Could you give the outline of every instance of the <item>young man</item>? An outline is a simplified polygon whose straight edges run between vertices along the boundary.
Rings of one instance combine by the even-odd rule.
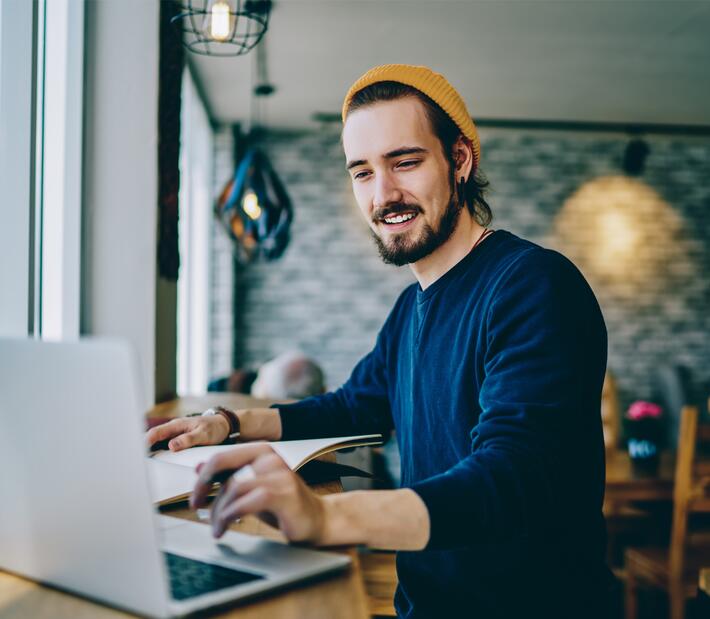
[[[247,513],[269,513],[289,539],[322,545],[361,544],[397,550],[398,587],[395,602],[400,617],[602,617],[609,575],[604,563],[605,533],[601,510],[604,487],[604,459],[599,400],[606,363],[606,329],[595,297],[578,270],[564,257],[503,231],[489,231],[490,211],[481,193],[485,183],[477,175],[481,146],[464,102],[444,77],[424,67],[385,65],[369,71],[353,85],[344,102],[342,141],[355,196],[385,262],[410,265],[418,281],[403,291],[379,333],[374,349],[357,364],[349,380],[337,391],[275,408],[236,411],[243,439],[290,439],[396,431],[402,462],[402,489],[390,491],[363,491],[318,497],[264,444],[242,445],[204,464],[191,503],[203,505],[211,477],[222,469],[250,468],[224,486],[212,509],[213,532],[219,537],[232,520]],[[151,432],[149,441],[172,438],[171,449],[221,441],[228,435],[230,414],[174,421]]]

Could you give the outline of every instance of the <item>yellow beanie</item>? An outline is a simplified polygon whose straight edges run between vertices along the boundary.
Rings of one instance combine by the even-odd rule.
[[[355,94],[366,87],[378,82],[389,81],[398,82],[412,87],[427,95],[443,109],[459,128],[464,136],[472,142],[474,170],[478,167],[480,159],[480,142],[476,128],[462,98],[444,76],[431,70],[427,67],[401,64],[388,64],[372,68],[359,78],[350,88],[345,98],[342,109],[342,121],[345,122],[350,103]]]

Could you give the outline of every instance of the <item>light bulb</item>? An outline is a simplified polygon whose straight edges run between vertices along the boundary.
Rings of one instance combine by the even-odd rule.
[[[245,213],[253,220],[258,219],[261,214],[262,210],[258,203],[258,198],[254,192],[250,191],[244,195],[242,203],[242,208]]]
[[[218,0],[211,6],[210,17],[210,37],[216,41],[224,41],[229,38],[230,32],[230,5],[224,0]]]

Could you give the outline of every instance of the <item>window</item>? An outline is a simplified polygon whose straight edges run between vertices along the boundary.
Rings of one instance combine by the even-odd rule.
[[[210,324],[210,288],[209,265],[210,233],[212,221],[213,151],[213,134],[207,113],[187,68],[183,78],[181,130],[180,181],[180,209],[179,230],[181,265],[178,286],[178,395],[205,393],[208,380],[208,344]]]
[[[0,336],[25,336],[34,332],[34,237],[33,233],[34,215],[34,150],[33,146],[34,124],[34,97],[35,93],[33,52],[36,44],[34,2],[0,2],[0,223],[0,292]]]
[[[45,0],[38,2],[0,2],[0,222],[0,290],[4,291],[0,311],[0,334],[39,337],[58,339],[78,336],[80,269],[82,110],[84,3],[69,0]]]

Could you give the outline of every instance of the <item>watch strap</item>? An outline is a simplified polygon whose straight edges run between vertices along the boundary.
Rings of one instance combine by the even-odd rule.
[[[240,434],[240,423],[238,417],[235,412],[227,408],[220,406],[214,407],[215,413],[224,417],[227,421],[229,425],[229,433],[224,442],[225,443],[235,442]]]

